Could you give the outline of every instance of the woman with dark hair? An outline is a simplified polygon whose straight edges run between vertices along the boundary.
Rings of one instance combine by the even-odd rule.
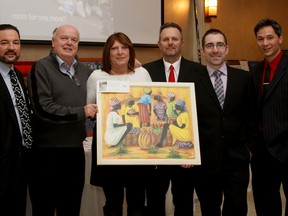
[[[122,216],[124,195],[124,189],[126,189],[126,200],[128,207],[127,211],[129,216],[140,216],[144,215],[145,195],[145,191],[143,170],[144,168],[140,166],[118,165],[112,165],[98,166],[96,161],[96,128],[94,128],[92,147],[92,159],[91,184],[102,187],[106,198],[106,202],[104,208],[104,216]],[[123,33],[113,33],[107,40],[104,47],[102,58],[103,63],[102,68],[93,72],[87,82],[87,102],[96,102],[96,84],[97,80],[113,80],[135,82],[151,82],[151,79],[146,69],[142,67],[134,68],[135,64],[135,51],[132,43],[128,37]]]

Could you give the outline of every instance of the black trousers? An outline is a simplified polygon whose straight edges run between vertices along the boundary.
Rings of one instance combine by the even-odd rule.
[[[126,194],[127,210],[128,216],[144,216],[145,208],[145,189],[144,185],[138,182],[133,179],[126,179],[126,181],[117,181],[120,179],[115,179],[115,184],[106,184],[102,186],[105,195],[106,201],[105,205],[103,208],[105,216],[122,216],[123,209],[124,193],[124,189],[126,189]]]
[[[173,197],[173,203],[175,208],[174,211],[174,216],[193,216],[194,212],[194,207],[193,203],[194,201],[194,196],[193,198],[195,185],[193,174],[194,171],[193,168],[183,168],[179,166],[173,166],[173,168],[171,174],[171,190]]]
[[[79,216],[80,212],[81,201],[85,175],[85,157],[83,148],[62,148],[36,148],[32,149],[32,172],[29,181],[29,191],[32,204],[32,208],[33,216],[54,216],[55,211],[57,212],[57,216]]]
[[[280,191],[281,183],[283,186],[284,193],[286,197],[286,207],[285,216],[288,216],[288,200],[287,202],[288,194],[288,163],[279,163],[276,159],[272,158],[268,150],[264,147],[261,148],[257,146],[253,155],[251,164],[252,172],[252,184],[253,192],[255,207],[257,215],[262,216],[282,216],[282,205]],[[262,145],[265,146],[265,144]]]
[[[27,178],[29,170],[29,161],[30,157],[29,152],[24,146],[22,151],[17,153],[15,151],[14,155],[7,159],[7,164],[0,162],[0,215],[11,216],[17,215],[18,216],[26,216],[26,209],[27,187]]]
[[[147,200],[147,216],[164,216],[166,215],[165,210],[166,198],[166,194],[168,190],[170,182],[171,166],[159,165],[161,166],[147,166],[146,190]]]
[[[194,199],[193,195],[195,189],[200,203],[202,216],[246,216],[247,214],[247,189],[249,182],[249,166],[247,161],[247,164],[242,166],[227,166],[222,172],[216,173],[206,172],[199,167],[185,168],[175,166],[171,176],[173,201],[175,208],[174,216],[193,216],[194,212],[193,205]],[[222,201],[223,203],[223,208],[221,209]]]

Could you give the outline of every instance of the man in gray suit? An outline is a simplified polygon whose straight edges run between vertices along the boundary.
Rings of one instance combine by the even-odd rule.
[[[23,129],[27,127],[32,128],[28,121],[24,126],[21,117],[23,113],[27,114],[29,120],[29,115],[28,98],[23,78],[21,74],[13,65],[19,58],[21,49],[20,36],[18,29],[16,27],[9,24],[2,24],[0,27],[0,120],[0,198],[0,214],[9,216],[10,215],[25,216],[27,183],[27,168],[26,164],[32,140],[30,138],[28,146],[25,146],[24,138],[25,134]],[[22,96],[21,100],[16,97],[13,89],[12,78],[10,79],[12,71],[15,74],[14,78],[17,88]],[[28,112],[21,112],[17,105],[18,101],[23,101],[20,103],[26,107]]]
[[[286,211],[285,215],[288,215],[287,207],[288,185],[288,58],[281,50],[281,46],[283,39],[280,24],[273,20],[265,18],[259,21],[254,28],[257,44],[260,51],[266,58],[252,69],[254,85],[254,92],[258,99],[258,109],[259,141],[253,150],[252,163],[252,182],[254,199],[257,215],[266,216],[282,216],[282,207],[280,193],[280,185],[282,183],[286,199]]]

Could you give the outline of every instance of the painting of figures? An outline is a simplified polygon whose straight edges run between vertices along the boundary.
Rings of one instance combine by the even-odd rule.
[[[97,102],[98,106],[97,123],[97,163],[119,165],[127,164],[131,165],[142,164],[165,164],[169,165],[174,164],[192,164],[197,165],[201,164],[197,120],[197,116],[194,85],[193,83],[129,83],[129,90],[123,92],[114,90],[123,83],[113,83],[114,87],[109,86],[109,81],[102,81],[98,83]]]

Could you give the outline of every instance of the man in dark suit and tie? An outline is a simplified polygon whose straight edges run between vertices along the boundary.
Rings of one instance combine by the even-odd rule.
[[[281,46],[283,39],[280,24],[271,19],[266,18],[259,21],[254,28],[254,32],[259,50],[264,55],[265,59],[254,67],[252,69],[254,85],[254,91],[258,99],[257,119],[260,138],[252,152],[252,182],[255,205],[257,215],[266,216],[282,216],[282,205],[280,193],[280,187],[282,182],[284,192],[286,196],[286,210],[285,215],[288,215],[287,205],[288,187],[288,58],[281,50]]]
[[[193,82],[194,78],[194,74],[203,70],[203,66],[198,63],[190,61],[181,56],[181,52],[183,48],[184,44],[182,29],[177,23],[164,23],[160,28],[158,46],[163,55],[163,58],[143,65],[143,67],[147,69],[151,77],[153,82]],[[173,202],[175,206],[175,216],[180,215],[193,215],[193,191],[191,195],[187,193],[183,194],[181,192],[189,187],[193,188],[193,184],[191,181],[189,185],[183,185],[182,180],[189,173],[187,170],[179,166],[166,166],[162,165],[160,166],[150,167],[147,183],[147,200],[148,216],[165,216],[165,198],[171,179],[172,181],[172,186]],[[192,207],[192,211],[185,211],[184,206],[188,205]]]
[[[202,39],[202,53],[206,59],[207,65],[205,69],[200,73],[195,82],[199,137],[201,153],[201,166],[195,166],[191,168],[195,172],[191,176],[191,182],[193,180],[201,207],[202,216],[247,216],[247,189],[249,181],[249,166],[250,156],[249,147],[253,144],[255,137],[255,133],[253,117],[253,98],[251,93],[252,89],[252,78],[250,73],[239,69],[228,66],[224,61],[229,50],[226,37],[224,33],[217,29],[210,29],[204,35]],[[189,179],[182,183],[189,184]]]
[[[31,134],[30,116],[28,104],[28,99],[23,78],[21,74],[17,69],[13,67],[13,63],[19,59],[21,46],[20,43],[20,35],[18,29],[14,26],[7,24],[1,24],[0,27],[0,107],[0,176],[0,214],[7,216],[13,215],[22,216],[26,214],[27,171],[27,164],[29,149],[32,143]],[[23,121],[23,115],[28,118]],[[20,99],[17,98],[17,93],[19,94]],[[21,100],[21,105],[17,102]],[[14,88],[14,83],[16,87]]]

